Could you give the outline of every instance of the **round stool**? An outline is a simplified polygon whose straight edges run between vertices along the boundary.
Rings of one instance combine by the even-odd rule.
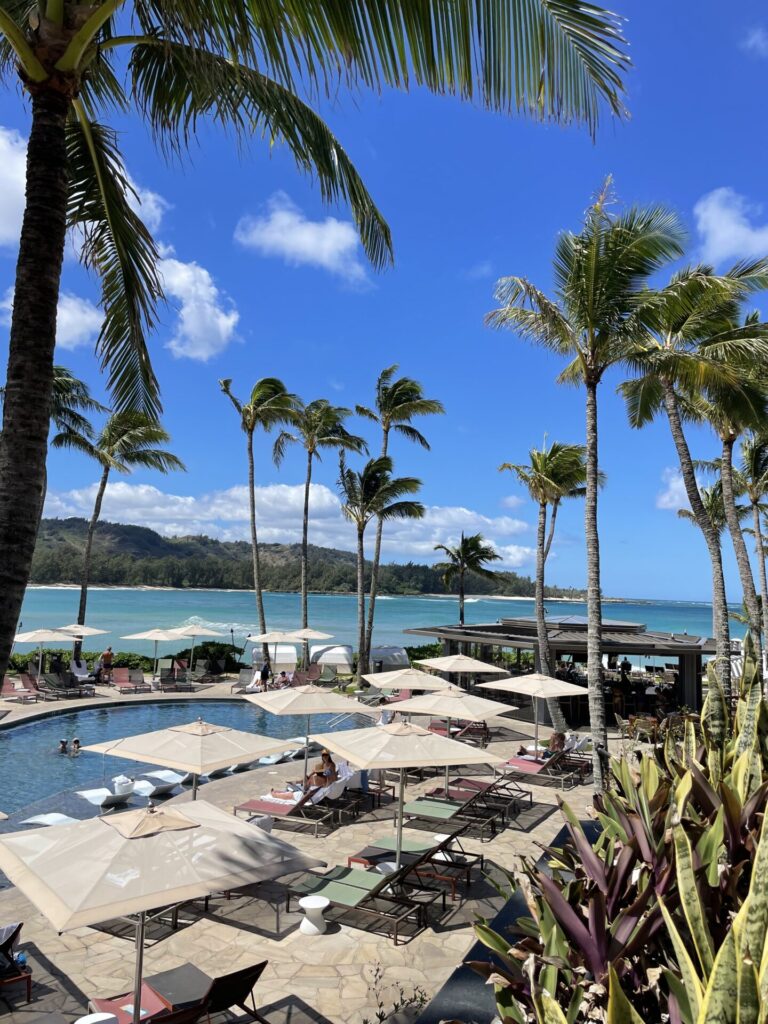
[[[300,931],[307,935],[317,935],[325,933],[327,925],[323,915],[324,910],[328,907],[330,902],[326,897],[312,895],[301,898],[298,903],[305,915],[300,924]]]

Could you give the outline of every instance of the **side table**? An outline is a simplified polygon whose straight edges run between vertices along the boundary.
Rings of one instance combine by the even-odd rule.
[[[323,913],[328,906],[330,902],[326,897],[315,895],[310,895],[299,899],[298,904],[305,914],[300,924],[300,931],[307,935],[319,935],[325,933],[327,926]]]

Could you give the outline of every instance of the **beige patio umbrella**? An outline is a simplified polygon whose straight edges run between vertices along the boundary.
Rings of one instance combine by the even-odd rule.
[[[110,631],[81,624],[74,623],[66,626],[56,627],[56,631],[68,633],[72,636],[81,638],[99,635],[106,635]]]
[[[308,627],[293,630],[291,635],[302,642],[303,658],[303,666],[305,669],[309,667],[309,658],[308,641],[313,640],[319,641],[331,639],[333,635]]]
[[[396,706],[398,713],[428,715],[446,719],[447,735],[450,736],[451,721],[462,720],[480,722],[515,711],[516,707],[474,695],[455,687],[440,690],[398,702]],[[448,790],[448,767],[446,764],[444,789]]]
[[[558,698],[562,696],[585,695],[586,688],[572,683],[539,673],[534,673],[526,675],[478,684],[478,688],[489,690],[529,695],[533,699],[535,732],[534,756],[538,758],[538,699]]]
[[[193,775],[193,799],[196,799],[197,776],[236,764],[244,764],[285,749],[285,739],[278,739],[205,722],[200,718],[195,722],[86,746],[83,750],[161,766]]]
[[[47,629],[38,629],[29,632],[16,634],[14,638],[14,643],[30,643],[38,645],[39,649],[38,658],[38,677],[40,676],[42,664],[42,648],[45,643],[56,642],[72,643],[72,636],[65,632],[59,630]]]
[[[353,698],[339,694],[311,684],[260,693],[242,694],[245,699],[267,711],[278,716],[289,715],[306,716],[306,739],[304,765],[304,779],[307,779],[308,756],[311,722],[311,717],[316,714],[355,713],[372,714],[372,709]]]
[[[259,643],[267,645],[273,645],[273,650],[272,663],[274,664],[276,660],[276,652],[278,644],[282,643],[296,645],[300,642],[294,632],[288,631],[273,630],[255,636],[251,635],[248,637],[254,644]]]
[[[399,869],[401,859],[405,776],[405,768],[503,763],[503,758],[489,752],[436,734],[412,723],[394,723],[389,725],[312,735],[314,740],[362,770],[383,769],[399,769],[399,787],[397,825],[396,864]]]
[[[179,639],[178,633],[172,629],[157,629],[152,629],[142,632],[122,636],[121,639],[130,639],[149,640],[154,641],[153,668],[153,679],[157,676],[157,646],[159,642],[175,641]]]
[[[508,669],[475,659],[462,654],[455,654],[433,658],[416,660],[415,664],[424,666],[442,672],[468,674],[507,674]]]
[[[196,624],[192,624],[184,626],[177,627],[172,631],[180,638],[191,638],[191,646],[189,664],[189,669],[192,671],[195,642],[197,637],[209,638],[212,637],[225,637],[227,634]]]
[[[99,817],[53,828],[37,828],[0,837],[0,869],[47,918],[59,932],[94,925],[113,918],[129,916],[136,918],[136,956],[133,1007],[133,1024],[139,1023],[145,923],[149,911],[223,891],[227,891],[324,864],[272,835],[204,801],[178,808],[146,809]]]
[[[407,689],[429,691],[444,690],[450,688],[461,689],[454,684],[414,668],[403,668],[385,672],[363,675],[362,678],[381,690],[394,690]]]

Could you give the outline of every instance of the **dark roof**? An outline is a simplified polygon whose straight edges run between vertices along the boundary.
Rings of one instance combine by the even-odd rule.
[[[548,626],[555,625],[562,627],[569,626],[575,628],[586,629],[588,624],[588,617],[581,615],[572,615],[552,616],[545,612],[545,616]],[[603,618],[602,622],[603,630],[625,629],[630,631],[641,632],[646,628],[644,624],[621,620]],[[535,623],[535,616],[521,616],[510,618],[502,618],[499,623],[506,627],[519,623],[528,626]]]
[[[680,633],[647,630],[641,624],[604,621],[602,644],[603,652],[677,656],[683,654],[715,654],[715,641],[709,638]],[[496,623],[474,624],[462,627],[454,625],[424,627],[407,629],[406,633],[465,643],[489,644],[504,647],[531,649],[537,646],[535,619],[528,617],[517,619],[506,619]],[[570,616],[557,619],[547,617],[547,627],[550,644],[559,654],[586,651],[587,633],[581,622],[573,623]]]

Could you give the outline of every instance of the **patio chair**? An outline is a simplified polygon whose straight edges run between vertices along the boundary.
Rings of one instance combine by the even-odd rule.
[[[175,678],[176,690],[180,692],[194,692],[195,688],[194,683],[190,678],[186,669],[177,669]]]
[[[0,970],[13,966],[15,962],[14,957],[13,948],[18,939],[24,922],[16,922],[4,926],[0,926]]]
[[[0,989],[8,985],[25,984],[26,988],[26,1003],[31,1002],[32,970],[30,966],[17,964],[14,954],[14,948],[24,923],[17,923],[0,926]]]
[[[309,682],[315,682],[321,678],[325,670],[326,666],[322,666],[316,662],[312,662],[309,666],[305,674]]]
[[[55,699],[68,699],[77,698],[83,696],[83,692],[79,687],[68,685],[61,676],[51,673],[43,673],[42,680],[39,684],[39,690],[47,696],[50,695]]]
[[[151,683],[145,680],[143,670],[139,668],[131,668],[129,671],[129,680],[131,685],[135,687],[135,692],[139,693],[152,691],[152,687]]]
[[[238,970],[214,979],[207,998],[206,1009],[209,1023],[211,1014],[225,1011],[234,1006],[248,1014],[253,1019],[263,1024],[270,1024],[256,1009],[254,989],[268,964],[267,959],[250,967]],[[249,997],[252,1005],[247,1004]]]
[[[335,667],[327,665],[323,665],[322,670],[317,676],[315,680],[318,684],[337,682],[338,674]]]
[[[177,689],[175,674],[173,668],[168,667],[160,669],[158,688],[161,692],[175,692]]]
[[[548,758],[540,760],[529,759],[517,756],[509,759],[502,765],[494,767],[494,773],[500,773],[506,777],[512,776],[527,777],[539,776],[543,779],[552,780],[559,783],[562,789],[576,785],[581,773],[568,764],[564,752],[557,752]]]
[[[254,669],[239,669],[238,679],[231,687],[231,693],[236,693],[245,692],[246,687],[250,684],[254,676]]]
[[[130,671],[128,667],[114,667],[112,674],[112,683],[115,685],[121,684],[126,685],[130,683]]]
[[[470,794],[465,791],[450,790],[447,798],[420,797],[405,804],[403,811],[404,817],[413,821],[424,821],[431,825],[455,823],[465,820],[473,826],[479,828],[479,837],[482,842],[490,842],[505,825],[504,811],[497,807],[482,806],[479,800],[479,794]]]
[[[237,815],[241,812],[247,813],[250,819],[268,816],[272,818],[274,826],[291,828],[306,822],[313,826],[315,839],[318,837],[320,825],[332,826],[337,813],[337,808],[319,806],[323,801],[321,794],[331,787],[315,787],[303,794],[295,801],[277,799],[268,794],[235,806],[232,811]]]
[[[26,687],[21,678],[14,678],[7,675],[3,680],[0,696],[3,699],[22,703],[33,702],[37,702],[38,698],[38,690]]]

